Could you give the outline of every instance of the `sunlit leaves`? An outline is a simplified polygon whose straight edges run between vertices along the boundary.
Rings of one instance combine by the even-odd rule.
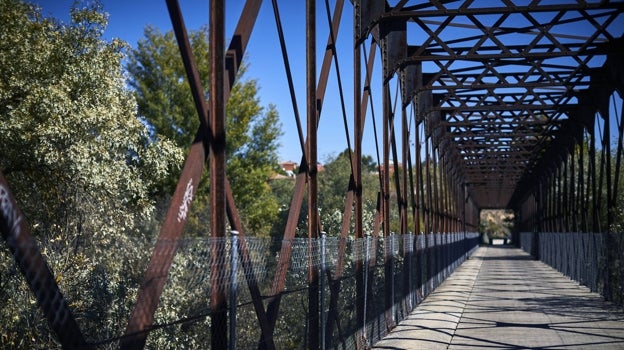
[[[0,0],[0,130],[0,166],[43,249],[44,254],[81,325],[93,335],[110,336],[122,327],[130,296],[137,285],[149,238],[140,229],[154,211],[153,192],[170,173],[178,168],[182,158],[182,150],[165,138],[153,138],[136,116],[137,106],[133,95],[128,91],[121,63],[126,45],[121,41],[105,42],[101,36],[108,21],[97,3],[89,8],[71,10],[72,23],[66,24],[42,17],[38,9],[15,0]],[[0,307],[0,317],[3,331],[0,347],[49,347],[45,322],[37,310],[8,252],[4,248],[0,253],[0,296],[5,302]],[[124,313],[124,317],[111,317],[119,313]]]
[[[260,104],[258,93],[259,88],[255,80],[242,80],[245,69],[244,63],[238,73],[237,82],[232,89],[226,110],[226,145],[227,173],[242,221],[249,235],[267,235],[272,222],[276,219],[278,209],[277,202],[268,184],[269,178],[277,167],[277,140],[281,133],[278,115],[274,107],[264,109]],[[180,148],[188,149],[199,127],[199,120],[176,40],[172,32],[162,33],[156,28],[146,27],[144,36],[130,55],[128,66],[131,86],[135,88],[135,94],[139,108],[139,114],[156,134],[162,135],[175,141]],[[209,45],[206,28],[189,32],[189,39],[206,99],[209,99]],[[207,221],[202,217],[207,211],[208,181],[203,181],[200,185],[187,226],[189,234],[206,234]],[[167,193],[179,179],[176,173],[170,178],[169,185],[162,190]]]

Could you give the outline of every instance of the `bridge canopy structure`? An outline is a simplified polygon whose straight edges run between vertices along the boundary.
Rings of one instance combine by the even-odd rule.
[[[621,93],[622,77],[619,65],[623,45],[622,2],[495,1],[491,2],[461,1],[399,1],[389,9],[378,9],[379,27],[386,45],[382,53],[387,59],[385,77],[398,73],[403,81],[405,104],[414,101],[432,136],[436,147],[440,147],[461,176],[478,208],[514,208],[536,191],[538,182],[559,166],[559,161],[578,144],[584,142],[585,131],[593,132],[596,112],[600,111],[602,120],[608,123],[610,98],[616,89]]]
[[[591,256],[592,266],[606,260],[593,277],[597,291],[622,303],[624,276],[620,264],[624,241],[616,231],[624,227],[622,162],[624,125],[621,114],[624,84],[624,1],[416,0],[377,0],[331,1],[306,1],[306,87],[305,124],[294,109],[302,156],[280,247],[266,254],[274,257],[267,282],[255,275],[253,243],[238,214],[225,165],[225,108],[263,1],[246,0],[231,41],[225,41],[225,0],[210,0],[210,87],[202,86],[177,0],[166,0],[201,125],[196,142],[190,146],[186,162],[155,245],[124,334],[117,338],[121,349],[143,348],[154,325],[154,315],[181,241],[187,216],[179,213],[190,204],[205,167],[210,169],[210,235],[207,252],[210,299],[210,347],[236,346],[236,323],[232,324],[232,287],[226,287],[223,275],[239,262],[255,327],[254,342],[261,349],[279,348],[278,331],[289,292],[286,282],[292,279],[292,258],[298,237],[307,239],[305,270],[305,297],[307,321],[302,322],[300,342],[307,348],[345,347],[366,348],[391,328],[476,249],[480,209],[510,208],[517,215],[513,242],[520,243],[522,231],[536,256],[557,250],[557,244],[539,246],[540,232],[576,233],[551,239],[566,243],[574,237],[590,237],[603,256]],[[338,74],[338,84],[353,91],[352,115],[343,114],[351,170],[344,198],[341,232],[335,232],[334,259],[330,269],[316,252],[325,240],[318,202],[318,145],[320,124],[336,122],[323,117],[325,94],[332,65],[337,72],[338,54],[348,50],[354,61],[339,67],[352,73],[353,80],[345,85]],[[63,347],[95,347],[84,338],[42,254],[37,249],[4,177],[0,176],[2,234]],[[372,232],[364,232],[362,190],[362,165],[364,134],[372,129],[379,138],[379,188]],[[317,42],[317,14],[327,8],[329,39]],[[344,17],[352,18],[352,36],[338,42],[338,26]],[[307,237],[297,232],[301,215],[306,218]],[[275,56],[276,62],[289,56],[284,47]],[[275,17],[279,29],[278,1],[272,1]],[[380,86],[372,85],[377,73]],[[226,236],[230,228],[238,234]]]

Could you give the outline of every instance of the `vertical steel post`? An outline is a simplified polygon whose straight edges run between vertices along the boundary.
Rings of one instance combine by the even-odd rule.
[[[414,217],[414,232],[417,236],[422,233],[420,222],[421,218],[421,214],[423,209],[422,190],[422,171],[421,167],[422,163],[421,147],[420,142],[420,133],[421,123],[417,120],[415,123],[415,161],[416,177],[415,196],[417,205]],[[417,114],[420,111],[416,111]]]
[[[578,213],[577,199],[578,197],[576,191],[577,186],[576,171],[576,158],[575,160],[576,153],[575,146],[570,153],[570,183],[569,192],[571,197],[570,200],[570,218],[572,221],[571,225],[574,232],[580,232],[577,219]]]
[[[429,120],[425,118],[424,126],[425,158],[425,176],[423,180],[425,187],[426,195],[425,204],[426,202],[425,229],[425,247],[426,275],[425,280],[427,284],[426,293],[428,294],[433,289],[432,286],[433,280],[434,248],[432,243],[433,237],[432,214],[433,216],[431,176],[431,163],[430,142],[431,138],[427,131]]]
[[[415,114],[416,118],[415,123],[415,154],[416,184],[415,188],[416,208],[414,219],[415,225],[414,229],[416,235],[415,240],[416,244],[414,250],[416,257],[417,272],[416,285],[422,295],[422,278],[424,270],[423,257],[425,250],[418,244],[419,236],[423,234],[423,232],[420,221],[424,216],[424,196],[422,174],[422,151],[420,141],[420,132],[422,125],[420,115],[421,112],[419,108],[420,94],[419,94],[416,101],[415,107],[416,109]],[[417,297],[416,304],[419,300]]]
[[[439,233],[441,232],[440,199],[440,193],[438,185],[438,173],[440,169],[438,159],[439,161],[439,157],[438,148],[432,143],[435,142],[433,136],[431,139],[432,144],[433,162],[432,178],[433,180],[433,189],[432,193],[433,197],[433,229],[434,233]],[[437,268],[439,269],[439,265]]]
[[[397,233],[391,233],[389,239],[390,237],[390,285],[391,287],[389,292],[390,294],[392,325],[394,325],[397,318],[396,310],[395,289],[395,276],[396,272],[395,265],[395,240],[397,236]]]
[[[426,199],[425,232],[428,234],[433,233],[432,216],[433,214],[431,176],[431,164],[430,141],[430,137],[427,132],[427,121],[425,121],[425,133],[424,137],[425,147],[425,174],[424,183],[426,187],[425,193],[426,195]]]
[[[211,228],[212,241],[211,270],[212,287],[210,300],[211,312],[211,344],[213,349],[225,348],[227,341],[227,313],[225,289],[223,284],[222,273],[225,262],[226,203],[225,186],[225,146],[226,142],[225,127],[225,42],[224,38],[225,28],[225,5],[224,0],[210,0],[209,19],[210,31],[209,35],[210,43],[210,69],[211,83],[210,88],[211,126],[213,134],[210,162]]]
[[[564,232],[570,232],[569,208],[570,208],[569,188],[568,173],[568,162],[569,154],[565,154],[563,159],[562,172],[563,179],[562,190],[563,194],[562,195],[562,206],[563,224]]]
[[[552,216],[554,227],[554,232],[561,232],[560,223],[560,201],[561,203],[560,196],[561,194],[559,190],[561,177],[560,176],[560,168],[557,164],[553,171],[552,178],[552,205],[553,207]]]
[[[363,343],[363,347],[367,349],[369,346],[367,338],[367,328],[366,324],[368,301],[367,299],[368,295],[369,269],[370,269],[370,245],[371,237],[367,234],[365,237],[365,255],[363,260],[364,264],[364,282],[363,280],[364,288],[363,299],[362,322],[362,334],[361,338]]]
[[[353,55],[353,68],[354,130],[354,169],[355,195],[354,216],[355,234],[356,242],[364,238],[363,229],[362,182],[362,173],[361,169],[362,157],[362,131],[363,127],[362,106],[361,77],[361,48],[356,36],[354,34],[353,39],[354,48]],[[360,349],[360,339],[365,339],[365,314],[366,306],[365,302],[366,288],[365,274],[366,264],[366,260],[362,257],[357,256],[355,268],[356,278],[356,325],[363,325],[361,332],[357,335],[356,348]],[[354,4],[354,27],[357,15]]]
[[[408,306],[403,302],[407,299],[404,298],[410,294],[410,288],[409,278],[411,275],[412,267],[410,263],[411,261],[411,252],[406,247],[408,243],[406,239],[409,230],[408,227],[408,195],[407,191],[408,185],[408,165],[409,143],[409,138],[407,116],[407,107],[405,102],[402,102],[401,131],[401,148],[402,146],[401,155],[402,168],[401,199],[401,232],[400,232],[403,243],[403,287],[401,293],[402,297],[400,301],[406,310]]]
[[[614,221],[614,213],[616,205],[615,199],[611,195],[614,191],[612,186],[613,182],[612,168],[611,137],[611,127],[610,116],[608,112],[608,107],[601,111],[601,115],[604,119],[603,142],[603,154],[605,161],[606,193],[607,209],[607,226],[604,232],[610,233],[612,229],[612,225]]]
[[[391,294],[392,288],[391,269],[392,259],[388,240],[390,238],[390,197],[389,193],[390,185],[390,136],[391,104],[390,90],[387,81],[383,81],[383,96],[382,100],[383,108],[383,142],[383,168],[382,172],[383,176],[382,191],[382,211],[384,246],[384,296],[385,324],[386,330],[390,330],[394,326],[393,322],[392,307],[392,298]],[[383,56],[387,52],[382,52]],[[384,59],[384,66],[386,64]]]
[[[315,0],[306,0],[306,75],[307,97],[307,122],[308,144],[308,234],[310,254],[312,247],[312,242],[318,238],[319,228],[318,207],[317,196],[318,198],[317,175],[317,119],[316,72],[316,11]],[[309,336],[309,340],[308,349],[315,350],[319,348],[319,296],[318,294],[319,284],[318,270],[310,260],[308,275],[309,287],[309,297],[308,304],[310,317]],[[312,258],[311,254],[308,257]]]
[[[239,248],[238,243],[238,238],[239,232],[232,229],[231,234],[230,263],[231,274],[230,279],[230,296],[229,300],[230,304],[230,308],[229,323],[230,327],[229,332],[230,335],[229,350],[236,350],[236,332],[237,310],[237,287],[238,253]]]

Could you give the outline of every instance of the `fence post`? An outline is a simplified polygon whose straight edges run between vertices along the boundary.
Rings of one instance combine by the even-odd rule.
[[[410,232],[407,236],[407,242],[404,241],[404,251],[407,250],[406,258],[404,262],[404,266],[407,265],[407,268],[404,267],[404,270],[407,275],[407,289],[408,293],[406,297],[408,298],[407,313],[411,312],[415,305],[414,298],[413,274],[414,268],[413,264],[414,258],[414,235]]]
[[[321,294],[320,298],[321,328],[321,339],[320,346],[322,350],[325,350],[326,343],[325,342],[326,321],[325,304],[326,268],[326,232],[322,231],[321,234],[320,254],[321,258],[320,270],[320,282]]]
[[[230,266],[231,270],[230,287],[230,331],[230,339],[229,346],[230,350],[236,350],[236,325],[237,303],[237,274],[238,252],[238,236],[239,232],[235,230],[231,230]]]
[[[368,302],[367,298],[368,294],[368,286],[369,268],[370,268],[369,264],[370,256],[369,252],[370,248],[370,240],[371,238],[369,234],[366,234],[365,239],[365,248],[364,271],[364,303],[362,331],[364,335],[364,340],[365,344],[364,345],[366,349],[368,346],[367,333],[366,324],[367,310]]]
[[[391,267],[390,265],[391,277],[391,281],[390,285],[391,287],[389,293],[390,293],[391,307],[392,318],[391,323],[392,321],[392,326],[396,325],[397,316],[396,312],[395,288],[395,272],[396,274],[395,265],[395,259],[396,261],[395,252],[395,243],[396,233],[392,232],[390,235],[390,259]]]

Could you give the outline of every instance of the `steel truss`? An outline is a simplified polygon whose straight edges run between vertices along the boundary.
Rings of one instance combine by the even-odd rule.
[[[308,310],[313,317],[308,326],[307,348],[314,349],[336,346],[334,334],[340,324],[339,299],[345,267],[347,238],[365,239],[362,220],[362,146],[367,114],[372,116],[375,132],[381,129],[380,185],[374,232],[370,236],[391,239],[390,214],[398,213],[401,237],[406,237],[400,256],[404,269],[424,268],[421,276],[431,277],[468,250],[438,250],[446,238],[426,233],[463,233],[477,230],[479,209],[508,208],[516,211],[520,230],[539,232],[607,232],[607,239],[614,239],[612,233],[622,164],[624,124],[620,115],[609,114],[609,104],[618,91],[620,106],[624,87],[623,1],[580,1],[554,5],[507,0],[492,3],[475,1],[357,0],[353,2],[353,130],[345,130],[351,150],[351,173],[345,199],[337,267],[332,273],[309,268]],[[224,0],[210,0],[210,35],[211,69],[210,100],[206,102],[177,0],[166,0],[201,123],[196,139],[192,144],[121,343],[122,349],[143,348],[154,321],[154,315],[185,225],[177,216],[186,191],[200,182],[205,163],[210,167],[211,231],[214,238],[224,237],[227,223],[240,234],[240,253],[243,270],[252,271],[245,235],[226,174],[224,146],[224,108],[260,8],[261,0],[247,0],[229,47],[224,46]],[[263,297],[254,278],[246,279],[260,330],[258,349],[275,349],[275,330],[289,267],[298,220],[307,193],[308,239],[318,240],[323,228],[318,215],[317,158],[317,132],[331,66],[338,67],[336,39],[345,1],[336,0],[318,81],[316,74],[316,1],[306,1],[306,132],[304,137],[294,97],[293,104],[299,131],[302,157],[269,297]],[[64,348],[88,347],[49,270],[37,249],[25,252],[16,238],[32,240],[6,183],[0,173],[1,231]],[[227,331],[226,288],[218,277],[224,264],[223,240],[214,240],[211,257],[212,287],[210,300],[212,348],[223,348],[232,343]],[[366,300],[368,274],[376,262],[358,258],[355,264],[357,324],[363,326],[354,336],[357,349],[370,346],[366,320],[371,300]],[[383,255],[385,287],[383,322],[386,332],[396,324],[394,269],[399,262],[393,251]],[[327,318],[320,317],[319,284],[328,281],[330,291]],[[371,85],[374,61],[380,51],[383,83],[379,91]],[[422,283],[411,280],[405,272],[404,295],[425,292]],[[375,117],[373,91],[381,103],[382,117]],[[397,97],[390,92],[392,81],[400,87]],[[277,1],[273,1],[276,23],[280,26]],[[605,277],[606,292],[611,293],[609,277]]]

